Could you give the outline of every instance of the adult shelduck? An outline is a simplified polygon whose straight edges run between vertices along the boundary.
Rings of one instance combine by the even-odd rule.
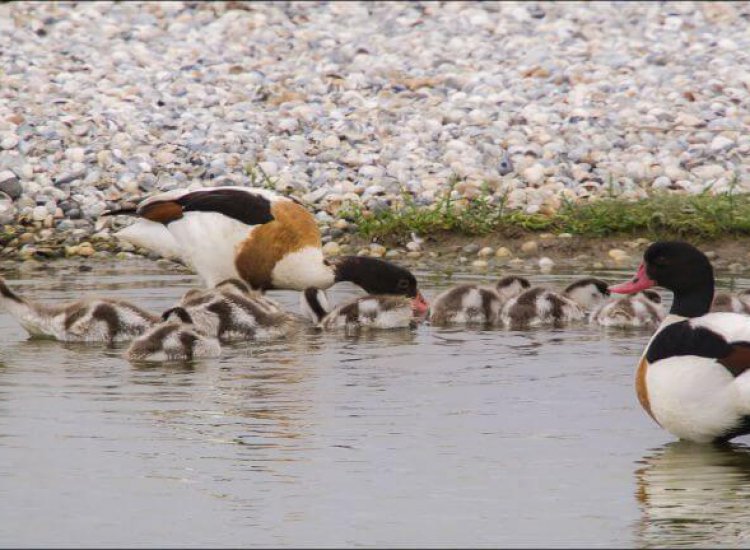
[[[100,342],[111,343],[129,340],[141,334],[158,322],[159,317],[125,300],[91,297],[59,305],[40,303],[18,295],[8,287],[4,279],[0,277],[0,305],[13,316],[32,337],[54,339],[67,342]]]
[[[516,276],[501,277],[494,286],[483,286],[472,284],[464,284],[451,287],[434,298],[430,307],[430,321],[433,325],[442,326],[454,324],[468,324],[495,325],[500,323],[500,311],[505,302],[519,294],[531,286],[527,278]]]
[[[118,237],[133,244],[156,251],[164,256],[178,258],[195,270],[209,288],[226,279],[240,278],[257,290],[281,289],[302,290],[309,287],[324,289],[339,281],[350,281],[371,294],[396,294],[414,297],[419,296],[416,279],[408,270],[385,261],[369,257],[345,256],[332,260],[325,259],[321,247],[321,236],[315,219],[307,209],[295,200],[264,189],[233,187],[214,187],[195,190],[174,190],[144,199],[137,207],[110,211],[105,215],[124,214],[138,216],[137,222],[116,233]]]
[[[660,241],[649,246],[633,280],[610,288],[612,292],[630,294],[658,285],[672,291],[674,296],[670,311],[649,342],[640,360],[636,376],[636,388],[638,399],[645,410],[658,424],[677,437],[698,442],[722,442],[750,432],[750,318],[745,315],[727,312],[709,313],[714,293],[714,273],[708,258],[691,244],[674,241]]]

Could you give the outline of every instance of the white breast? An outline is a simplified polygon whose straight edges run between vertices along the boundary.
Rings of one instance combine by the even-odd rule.
[[[698,442],[709,442],[734,426],[742,415],[740,404],[741,394],[733,376],[722,366],[711,359],[694,356],[677,356],[657,361],[649,365],[646,375],[646,382],[650,406],[654,416],[661,426],[678,437]]]
[[[275,287],[302,291],[306,288],[311,287],[326,289],[333,285],[335,276],[332,268],[324,263],[324,258],[321,248],[310,246],[287,254],[277,262],[272,271],[271,277],[272,283]]]

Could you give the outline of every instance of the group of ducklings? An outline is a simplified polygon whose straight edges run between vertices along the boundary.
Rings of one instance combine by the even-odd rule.
[[[331,309],[324,292],[314,288],[301,293],[302,316],[286,311],[276,302],[239,279],[228,279],[209,289],[189,289],[176,305],[157,315],[127,301],[113,298],[89,297],[61,305],[44,304],[17,295],[0,276],[0,303],[33,337],[50,338],[65,342],[106,343],[131,342],[124,355],[132,361],[170,361],[217,357],[221,352],[221,344],[249,340],[268,340],[285,336],[313,321],[320,329],[391,328],[414,325],[414,319],[425,313],[417,301],[405,296],[381,296],[369,295],[356,298]]]
[[[600,279],[588,277],[576,280],[559,292],[546,287],[532,286],[526,278],[514,275],[500,278],[494,285],[463,284],[449,288],[436,296],[429,309],[415,306],[415,301],[405,296],[369,295],[359,297],[333,308],[329,306],[324,290],[309,288],[300,294],[301,315],[287,312],[276,302],[239,279],[228,279],[209,289],[189,289],[175,305],[158,316],[125,300],[89,297],[63,305],[42,304],[17,295],[0,277],[0,302],[32,336],[52,338],[68,342],[131,342],[125,353],[127,359],[133,361],[156,361],[185,360],[220,356],[222,343],[252,340],[268,340],[282,337],[312,321],[323,330],[343,329],[350,330],[413,327],[426,318],[434,326],[467,325],[492,326],[520,329],[537,326],[564,326],[572,323],[585,322],[607,327],[657,327],[665,315],[660,295],[651,290],[616,298],[610,296],[607,283]],[[711,310],[750,313],[750,290],[738,295],[718,293]]]
[[[492,286],[465,284],[450,288],[436,297],[431,307],[430,320],[433,325],[470,324],[479,324],[519,329],[537,326],[564,326],[571,323],[584,321],[608,327],[653,327],[658,325],[665,316],[660,295],[652,290],[620,298],[610,298],[607,282],[600,279],[590,277],[578,279],[559,292],[545,287],[533,287],[525,277],[509,276],[500,279]]]

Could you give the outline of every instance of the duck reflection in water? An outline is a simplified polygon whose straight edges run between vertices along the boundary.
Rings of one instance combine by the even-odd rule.
[[[750,547],[750,447],[739,445],[706,445],[677,441],[658,448],[642,460],[635,472],[636,484],[636,496],[642,516],[637,525],[635,543],[639,547]]]

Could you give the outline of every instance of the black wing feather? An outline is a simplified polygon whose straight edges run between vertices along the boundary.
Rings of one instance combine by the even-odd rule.
[[[209,212],[216,212],[239,221],[248,225],[255,225],[268,223],[274,219],[271,210],[271,203],[266,197],[246,192],[240,189],[229,189],[199,190],[187,194],[174,201],[182,207],[184,212],[194,211]]]

